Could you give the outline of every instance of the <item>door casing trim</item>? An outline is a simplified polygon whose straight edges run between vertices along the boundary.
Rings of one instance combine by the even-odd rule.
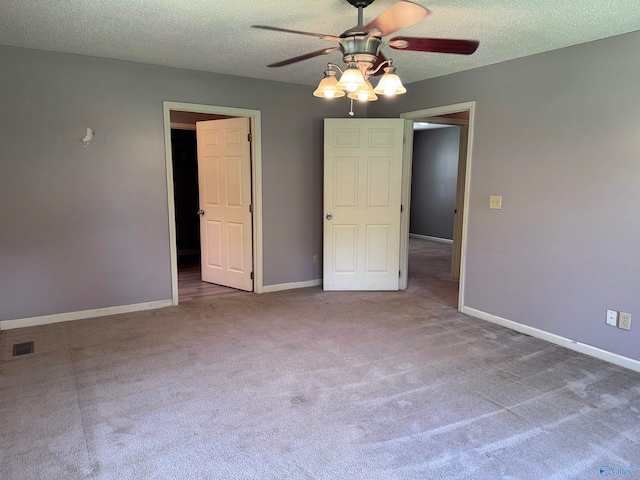
[[[170,114],[171,110],[195,113],[204,113],[249,118],[252,138],[251,147],[252,202],[253,208],[252,228],[253,248],[254,293],[263,293],[263,247],[262,224],[262,154],[261,131],[261,111],[248,109],[167,101],[163,101],[163,106],[167,184],[171,278],[172,304],[178,306],[178,274],[176,232],[173,174],[173,163],[171,143],[171,127]]]
[[[401,113],[400,117],[405,119],[405,146],[403,158],[402,203],[405,207],[401,214],[400,263],[399,289],[403,290],[407,288],[408,278],[408,253],[410,204],[413,145],[413,121],[427,117],[431,117],[469,111],[466,168],[464,186],[463,217],[458,305],[458,310],[462,311],[464,304],[464,297],[466,281],[466,259],[469,216],[469,199],[472,168],[472,156],[475,119],[475,101],[461,103]]]

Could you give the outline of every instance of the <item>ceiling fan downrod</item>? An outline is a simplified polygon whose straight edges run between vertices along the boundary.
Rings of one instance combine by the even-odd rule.
[[[350,4],[358,9],[358,26],[362,26],[364,25],[363,20],[363,9],[370,5],[375,0],[347,0]]]

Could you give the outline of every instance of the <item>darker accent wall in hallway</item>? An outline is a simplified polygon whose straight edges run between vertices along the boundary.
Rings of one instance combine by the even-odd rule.
[[[411,200],[410,232],[417,234],[453,240],[454,213],[456,200],[456,190],[460,135],[460,126],[425,130],[414,131]]]

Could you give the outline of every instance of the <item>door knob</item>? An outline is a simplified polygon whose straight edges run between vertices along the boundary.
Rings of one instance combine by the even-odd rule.
[[[198,215],[203,216],[205,212],[203,211],[205,210],[201,209],[197,212]]]
[[[326,214],[326,218],[327,220],[331,220],[332,218],[332,214],[328,213],[330,214]]]

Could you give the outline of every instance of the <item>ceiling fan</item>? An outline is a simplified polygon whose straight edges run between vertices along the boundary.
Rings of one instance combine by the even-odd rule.
[[[268,67],[281,67],[340,50],[343,55],[343,60],[347,66],[344,70],[336,65],[329,63],[325,75],[314,95],[321,97],[331,98],[344,96],[346,90],[349,98],[364,101],[377,100],[377,94],[392,95],[406,93],[405,89],[397,75],[391,59],[387,59],[380,51],[385,45],[396,50],[402,50],[469,55],[475,52],[479,45],[479,41],[397,36],[384,41],[383,38],[426,18],[431,12],[420,5],[406,0],[397,2],[368,24],[363,24],[363,10],[375,0],[347,0],[350,4],[358,9],[358,24],[338,36],[294,30],[262,25],[252,25],[253,28],[311,36],[338,43],[338,46],[329,47],[268,65]],[[369,77],[383,74],[384,69],[384,73],[376,89],[372,88]],[[334,67],[343,72],[340,81],[336,80]]]

